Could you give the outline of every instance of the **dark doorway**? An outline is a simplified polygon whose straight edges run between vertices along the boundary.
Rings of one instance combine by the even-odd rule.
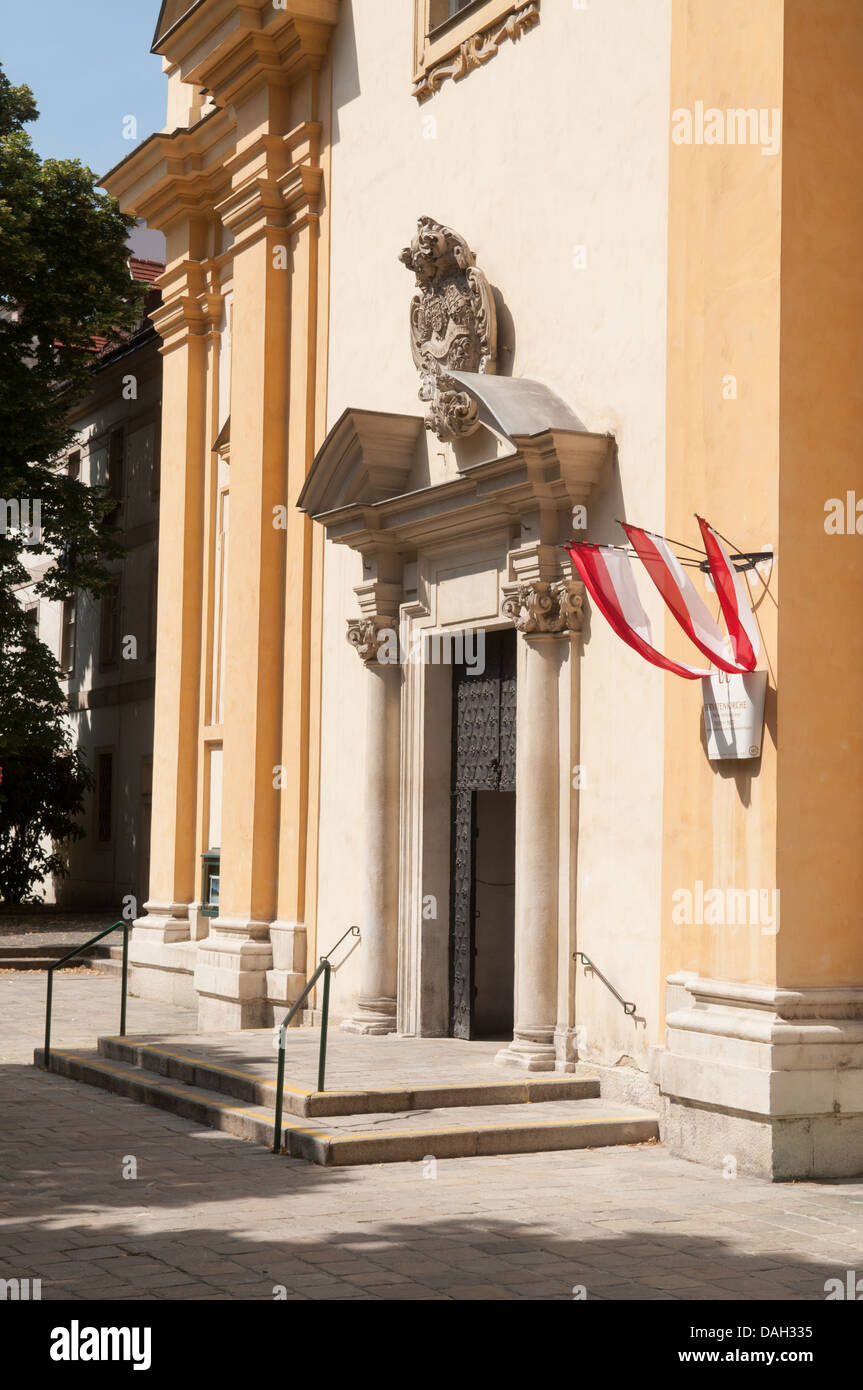
[[[513,1022],[516,686],[516,633],[511,630],[480,634],[483,671],[473,675],[471,666],[455,665],[453,675],[452,769],[450,1034],[462,1038],[511,1036]]]

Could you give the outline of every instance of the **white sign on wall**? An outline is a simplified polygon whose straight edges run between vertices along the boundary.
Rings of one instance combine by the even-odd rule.
[[[701,680],[708,758],[712,760],[758,758],[762,747],[767,671],[759,671],[743,674],[733,674],[720,671]]]

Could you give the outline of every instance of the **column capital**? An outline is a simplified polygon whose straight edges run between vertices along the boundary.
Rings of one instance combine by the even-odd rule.
[[[580,632],[583,624],[583,586],[581,581],[562,579],[554,582],[535,580],[504,586],[503,593],[502,612],[524,636],[546,634],[553,635],[565,632]]]
[[[398,619],[388,615],[375,614],[347,620],[346,638],[366,664],[374,662],[385,639],[383,634],[391,634],[398,629]]]

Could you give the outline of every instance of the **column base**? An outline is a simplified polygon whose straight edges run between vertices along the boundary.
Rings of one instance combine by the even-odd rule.
[[[531,1072],[536,1071],[555,1072],[557,1062],[553,1027],[546,1029],[516,1030],[512,1042],[496,1054],[494,1060],[496,1065]]]
[[[283,1016],[298,998],[307,981],[307,933],[304,923],[293,921],[274,921],[270,926],[269,932],[274,967],[266,972],[266,997],[273,1007],[273,1023],[280,1024]],[[302,1018],[298,1015],[293,1021],[293,1026],[300,1026]]]
[[[197,953],[196,944],[190,937],[189,905],[184,903],[164,903],[148,902],[145,906],[146,915],[135,920],[129,939],[129,984],[134,993],[145,999],[186,1007],[195,1007],[194,971]]]
[[[562,1073],[574,1073],[579,1061],[577,1043],[578,1033],[576,1028],[569,1026],[557,1026],[554,1032],[555,1070]]]
[[[267,972],[272,968],[273,956],[270,940],[262,938],[269,928],[269,923],[240,919],[216,918],[211,921],[210,935],[198,944],[198,958],[195,971],[195,986],[198,996],[198,1026],[201,1031],[225,1031],[271,1026],[274,1008],[267,998]]]
[[[385,1035],[396,1031],[396,1000],[392,998],[380,998],[371,1000],[360,1000],[354,1014],[342,1020],[340,1026],[342,1030],[351,1033],[365,1035]]]
[[[739,1170],[776,1180],[863,1176],[863,988],[806,988],[794,990],[694,978],[686,982],[689,1004],[668,1015],[666,1048],[659,1060],[660,1087],[668,1106],[664,1137],[672,1153],[717,1167],[731,1175]]]

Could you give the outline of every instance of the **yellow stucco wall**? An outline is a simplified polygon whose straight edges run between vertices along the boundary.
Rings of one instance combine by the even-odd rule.
[[[863,7],[854,0],[785,0],[785,46],[780,403],[779,547],[782,565],[779,618],[779,644],[783,675],[778,708],[782,741],[778,775],[778,870],[783,906],[782,928],[777,938],[777,980],[781,985],[863,983],[863,935],[860,925],[863,892],[863,755],[860,712],[863,702],[863,536],[825,533],[825,503],[854,489],[863,498],[860,440],[863,433],[863,198]]]
[[[742,550],[777,544],[778,508],[782,153],[763,155],[759,145],[671,144],[669,187],[666,534],[692,545],[701,545],[694,513],[699,511]],[[698,880],[707,888],[773,889],[776,885],[776,679],[778,672],[775,606],[759,586],[752,590],[762,631],[762,666],[772,668],[761,762],[709,764],[701,737],[701,692],[697,682],[666,678],[662,904],[663,939],[661,993],[668,973],[685,970],[720,979],[772,981],[776,938],[749,925],[674,924],[671,917],[674,892],[694,892]],[[671,109],[720,108],[781,109],[783,0],[721,0],[674,0],[672,33]],[[666,650],[691,661],[692,646],[669,617],[666,623]],[[736,378],[736,400],[722,393],[728,376]],[[775,565],[770,588],[775,597],[779,566]]]

